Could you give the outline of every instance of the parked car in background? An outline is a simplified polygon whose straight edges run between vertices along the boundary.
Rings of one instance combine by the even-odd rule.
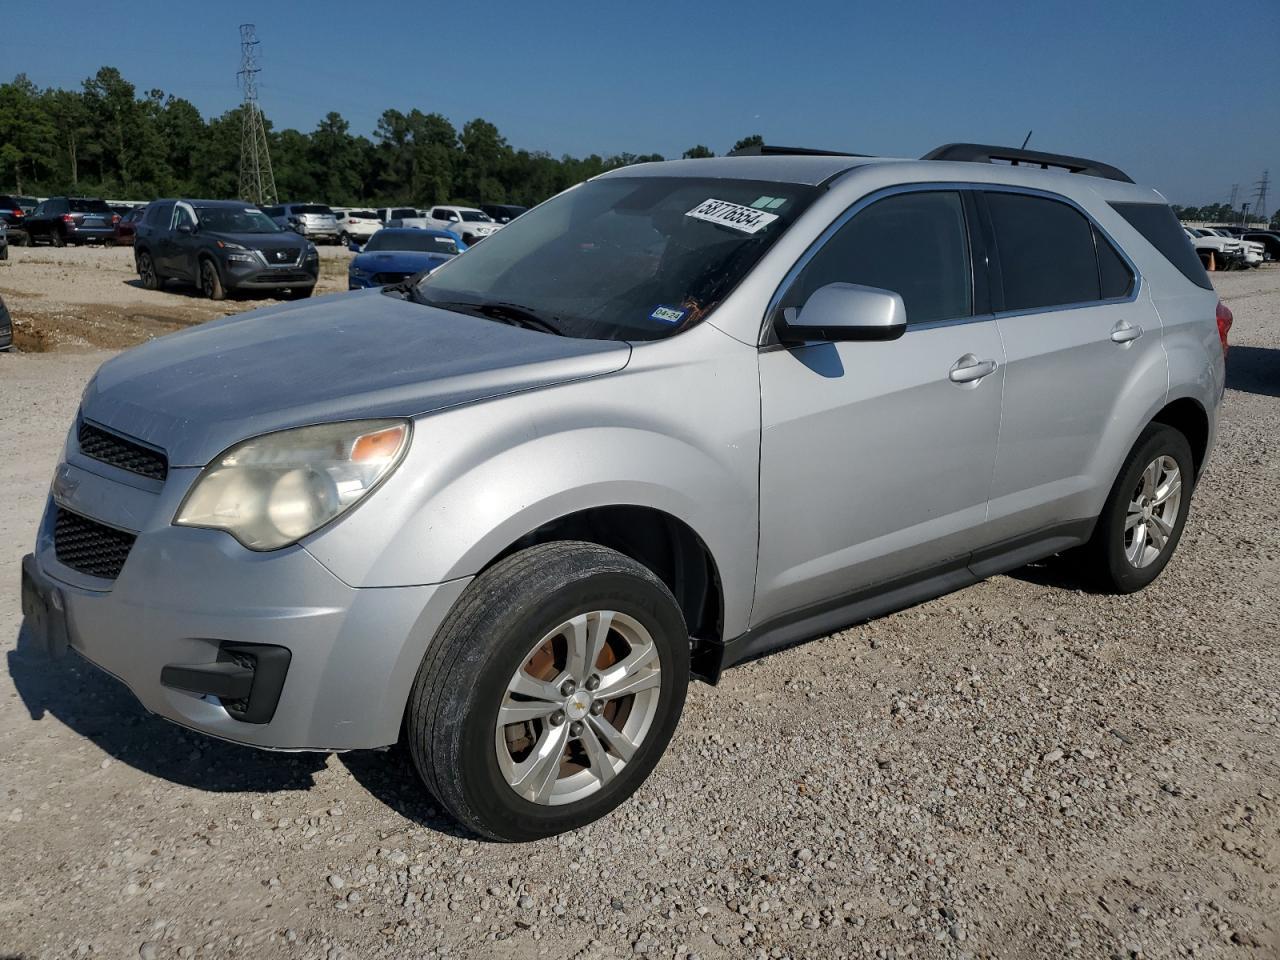
[[[423,228],[384,228],[373,235],[349,266],[349,290],[378,287],[400,282],[413,275],[435,269],[466,249],[466,245],[450,232]]]
[[[446,205],[431,207],[426,225],[431,228],[448,230],[459,235],[466,244],[472,245],[500,230],[503,224],[496,223],[486,212],[476,208]]]
[[[7,260],[9,255],[8,224],[0,219],[0,260]]]
[[[345,246],[353,242],[362,244],[384,227],[383,223],[375,211],[367,209],[351,209],[343,211],[338,220],[341,241]]]
[[[15,226],[21,225],[27,216],[26,212],[22,206],[19,198],[7,195],[0,195],[0,222]]]
[[[390,225],[391,220],[397,220],[414,219],[420,217],[421,213],[417,209],[409,207],[387,207],[385,208],[375,208],[374,212],[377,218],[384,225]]]
[[[529,208],[524,206],[504,204],[481,204],[480,209],[491,217],[497,224],[505,224],[526,212]]]
[[[1244,250],[1242,242],[1233,238],[1226,238],[1207,232],[1200,228],[1184,228],[1184,232],[1204,264],[1215,269],[1229,269],[1236,266],[1242,266],[1244,262]]]
[[[147,206],[143,205],[131,209],[123,215],[115,226],[113,240],[116,245],[132,245],[134,241],[137,223],[145,214]]]
[[[1264,259],[1269,262],[1280,261],[1280,231],[1254,231],[1241,234],[1241,239],[1262,245],[1264,253]]]
[[[37,207],[40,201],[38,198],[29,196],[20,195],[15,198],[25,213],[30,214]]]
[[[0,351],[6,351],[11,348],[13,340],[13,333],[12,320],[2,296],[0,296]]]
[[[282,228],[293,231],[314,242],[322,241],[335,243],[339,241],[340,230],[334,213],[327,205],[287,203],[263,209]]]
[[[169,199],[149,203],[146,214],[136,224],[135,265],[143,287],[161,290],[169,278],[196,285],[207,298],[220,300],[233,291],[278,291],[292,298],[310,297],[318,277],[319,259],[315,245],[296,233],[281,227],[259,208],[237,201]]]
[[[1240,242],[1243,259],[1243,265],[1253,267],[1261,266],[1264,256],[1264,248],[1262,244],[1246,240],[1241,236],[1230,232],[1225,228],[1199,228],[1197,232],[1202,236],[1210,237],[1214,236],[1230,240],[1234,240]]]
[[[115,226],[119,218],[102,199],[63,197],[52,197],[40,203],[33,212],[25,218],[24,226],[31,244],[46,242],[56,247],[68,244],[80,245],[86,242],[105,243],[113,239]]]

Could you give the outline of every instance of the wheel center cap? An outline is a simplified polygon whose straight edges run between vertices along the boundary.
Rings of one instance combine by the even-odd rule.
[[[587,692],[579,691],[567,699],[564,709],[566,716],[571,720],[580,720],[588,716],[592,700],[591,696]]]

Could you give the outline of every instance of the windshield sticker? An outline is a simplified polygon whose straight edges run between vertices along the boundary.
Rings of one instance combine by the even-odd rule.
[[[685,214],[690,217],[733,229],[749,234],[755,234],[778,218],[776,214],[767,213],[755,208],[714,199],[708,199]]]
[[[750,205],[754,208],[771,210],[780,208],[786,202],[786,198],[773,197],[765,195],[758,198]]]
[[[687,315],[689,311],[686,309],[682,309],[659,305],[650,313],[649,318],[655,320],[669,324],[677,324],[683,320]]]

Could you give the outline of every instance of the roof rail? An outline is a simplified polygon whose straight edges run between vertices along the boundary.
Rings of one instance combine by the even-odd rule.
[[[837,156],[862,157],[869,155],[814,148],[800,147],[793,147],[764,144],[759,144],[740,148],[730,152],[727,156],[759,156],[792,155]]]
[[[1100,162],[1078,157],[1017,148],[968,143],[954,143],[941,146],[924,155],[921,160],[940,160],[988,163],[1005,162],[1015,165],[1031,165],[1046,169],[1055,169],[1118,181],[1132,183],[1132,179],[1116,167]]]

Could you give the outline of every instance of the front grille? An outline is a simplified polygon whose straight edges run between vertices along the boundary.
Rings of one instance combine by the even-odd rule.
[[[167,460],[164,454],[148,448],[102,429],[82,420],[78,430],[78,442],[80,450],[85,456],[147,478],[163,481],[167,476]]]
[[[60,507],[56,507],[54,538],[55,555],[60,563],[86,574],[106,579],[115,579],[119,574],[136,539],[135,535],[105,525]]]
[[[385,285],[399,283],[412,274],[401,272],[381,272],[373,275],[372,282],[378,285]]]
[[[263,254],[269,264],[282,264],[287,263],[292,264],[297,262],[301,252],[301,248],[284,248],[266,251],[263,251]]]

